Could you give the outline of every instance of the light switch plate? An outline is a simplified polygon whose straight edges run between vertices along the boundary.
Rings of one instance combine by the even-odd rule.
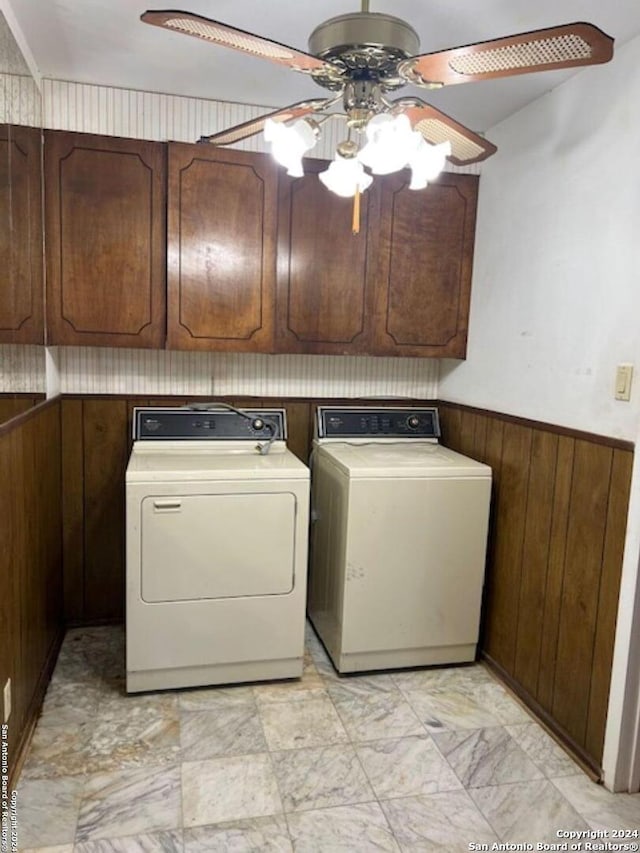
[[[615,387],[615,400],[629,401],[630,399],[633,371],[633,364],[624,363],[617,365]]]

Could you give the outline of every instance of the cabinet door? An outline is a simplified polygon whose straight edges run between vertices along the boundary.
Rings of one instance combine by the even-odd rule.
[[[267,155],[217,149],[209,146],[177,144],[169,145],[168,254],[168,326],[167,347],[175,349],[272,352],[273,347],[273,325],[275,278],[277,172],[275,162]]]
[[[165,206],[166,146],[161,143],[73,133],[49,131],[45,133],[45,217],[47,276],[47,343],[52,344],[139,347],[162,347],[164,340],[166,306],[165,295]]]
[[[37,128],[2,125],[0,129],[0,343],[44,343],[43,319],[43,258],[41,184],[41,131]]]
[[[355,235],[352,230],[353,200],[339,197],[327,189],[318,179],[317,173],[327,168],[327,162],[306,160],[304,168],[305,176],[297,179],[282,179],[279,203],[277,324],[277,349],[282,352],[355,354],[368,352],[370,345],[369,325],[373,304],[369,283],[370,273],[371,245],[377,230],[377,194],[373,188],[361,195],[360,231]]]
[[[404,174],[381,179],[381,213],[380,244],[376,273],[375,352],[380,355],[432,356],[464,358],[466,349],[478,181],[476,176],[445,173],[425,190],[413,191],[408,189],[408,177]]]

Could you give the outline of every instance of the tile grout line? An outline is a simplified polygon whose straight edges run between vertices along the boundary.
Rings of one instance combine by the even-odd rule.
[[[269,759],[269,766],[276,785],[281,811],[270,815],[275,818],[283,815],[287,830],[289,841],[293,842],[289,815],[302,814],[328,809],[346,808],[375,803],[382,813],[391,837],[398,845],[400,843],[381,803],[389,801],[398,801],[453,793],[453,791],[434,791],[430,793],[393,796],[379,796],[372,783],[371,778],[360,756],[359,750],[366,745],[387,741],[404,741],[414,738],[432,742],[438,755],[460,783],[466,796],[499,839],[503,837],[495,829],[490,819],[475,801],[471,792],[490,789],[523,786],[541,783],[549,791],[554,793],[569,811],[589,825],[590,820],[587,811],[574,805],[556,784],[558,780],[584,776],[576,764],[576,774],[552,776],[544,768],[544,761],[540,758],[541,764],[525,749],[508,728],[513,727],[532,727],[544,734],[544,729],[532,719],[525,723],[502,723],[498,726],[480,726],[470,729],[465,728],[446,730],[461,735],[470,732],[501,728],[511,743],[542,775],[541,779],[525,779],[475,786],[466,786],[447,757],[443,754],[434,737],[434,733],[429,730],[407,695],[411,690],[400,686],[398,674],[388,673],[394,690],[375,690],[372,685],[370,693],[366,688],[362,694],[354,693],[351,697],[347,695],[344,700],[367,704],[367,700],[376,700],[389,695],[401,697],[402,701],[409,707],[416,718],[422,730],[420,734],[390,734],[361,741],[356,734],[351,734],[352,727],[347,728],[340,713],[340,697],[333,694],[331,690],[331,684],[339,686],[340,682],[318,667],[319,662],[305,645],[305,652],[309,652],[313,674],[318,676],[318,682],[324,692],[322,697],[312,695],[308,697],[303,693],[303,698],[294,700],[292,704],[314,700],[324,702],[329,698],[329,703],[346,737],[346,741],[337,741],[330,744],[318,745],[293,746],[287,749],[272,749],[267,738],[262,711],[262,705],[257,699],[256,695],[252,691],[252,703],[247,703],[254,711],[257,716]],[[312,806],[303,809],[286,811],[281,785],[275,769],[274,754],[278,752],[289,752],[293,753],[329,747],[336,748],[347,746],[352,752],[361,771],[373,795],[373,800],[367,799],[356,802],[343,802],[330,806]],[[92,777],[112,773],[124,773],[144,770],[162,772],[174,768],[178,771],[179,793],[179,826],[170,830],[153,830],[137,834],[156,834],[162,832],[181,832],[183,847],[185,843],[184,809],[183,768],[185,763],[182,759],[182,729],[183,715],[197,712],[192,709],[183,709],[180,704],[180,697],[185,691],[177,691],[175,707],[178,722],[180,751],[175,764],[154,763],[161,760],[158,755],[151,754],[141,765],[110,770],[99,770],[93,773],[85,772],[69,776],[51,777],[63,779],[78,779],[77,803],[72,843],[84,843],[77,838],[78,827],[83,803],[88,799],[87,792]],[[37,725],[44,730],[51,729],[56,730],[65,728],[65,724],[41,726],[41,719]],[[215,760],[241,756],[223,754],[211,757]],[[58,684],[76,684],[81,688],[85,682],[62,682]],[[35,777],[32,781],[50,781],[45,777],[41,778]],[[243,757],[265,753],[242,753]],[[230,821],[222,820],[210,825],[214,826]],[[266,705],[278,705],[280,702],[267,702]],[[331,665],[327,658],[321,665]],[[134,837],[132,833],[118,838]],[[429,695],[428,685],[424,692]],[[90,713],[87,709],[83,709],[84,714]],[[325,652],[321,648],[322,655],[326,658]],[[84,839],[94,842],[98,839]],[[456,690],[455,682],[451,689]],[[107,842],[111,839],[99,839]],[[219,710],[211,707],[211,711]]]

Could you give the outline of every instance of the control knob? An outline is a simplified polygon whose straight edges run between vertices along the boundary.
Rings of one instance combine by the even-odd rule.
[[[420,425],[420,420],[418,416],[414,415],[408,417],[406,422],[408,427],[411,429],[417,429]]]
[[[263,429],[265,425],[264,421],[260,418],[256,418],[252,420],[251,425],[254,430],[259,431]]]

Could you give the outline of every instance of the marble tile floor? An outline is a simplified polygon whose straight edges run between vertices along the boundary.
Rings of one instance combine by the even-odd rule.
[[[471,844],[558,842],[557,830],[640,829],[640,795],[612,795],[592,782],[482,665],[338,677],[313,631],[308,627],[304,675],[299,681],[177,691],[130,696],[124,694],[124,636],[121,627],[103,627],[68,631],[18,786],[19,850],[35,853],[242,853],[249,851],[316,853],[354,853],[375,851],[468,851]]]

